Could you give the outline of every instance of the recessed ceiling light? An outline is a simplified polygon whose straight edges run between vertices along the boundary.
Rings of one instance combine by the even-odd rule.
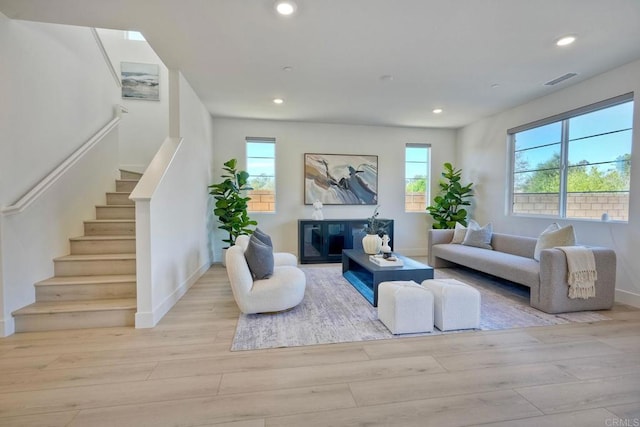
[[[293,1],[289,0],[280,0],[276,2],[275,7],[277,12],[282,15],[287,16],[291,15],[292,14],[296,11],[296,5]]]
[[[395,78],[391,75],[382,75],[379,80],[389,82],[387,81],[391,81]]]
[[[435,114],[439,114],[443,112],[443,109],[439,108],[437,108],[432,111]]]
[[[282,69],[283,71],[288,72],[292,71],[293,69],[293,67],[291,66],[284,66]]]
[[[275,98],[274,100],[273,98],[273,103],[277,104],[279,105],[284,103],[284,100],[280,98]]]
[[[575,36],[569,35],[570,36],[565,36],[557,40],[556,43],[557,46],[567,46],[575,42],[576,38]]]

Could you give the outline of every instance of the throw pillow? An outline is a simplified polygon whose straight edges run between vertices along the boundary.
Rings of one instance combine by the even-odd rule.
[[[453,237],[450,243],[453,244],[460,244],[463,242],[467,232],[467,227],[466,227],[459,223],[456,223]]]
[[[572,225],[569,225],[561,228],[558,223],[553,223],[542,232],[538,238],[534,251],[534,258],[536,261],[540,261],[540,254],[542,250],[559,246],[574,246],[576,241],[574,229]]]
[[[249,243],[245,252],[245,258],[254,280],[267,279],[273,275],[274,267],[274,262],[273,249],[269,246],[263,243],[253,235],[250,238]]]
[[[462,245],[477,247],[492,250],[491,242],[492,232],[492,224],[490,223],[486,224],[484,227],[480,227],[475,221],[470,223],[468,228],[464,239]]]
[[[263,243],[271,247],[273,247],[272,241],[270,236],[258,228],[256,228],[253,233],[254,236]]]

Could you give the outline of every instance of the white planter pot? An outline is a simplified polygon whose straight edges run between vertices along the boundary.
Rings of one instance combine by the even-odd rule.
[[[382,245],[382,239],[377,235],[373,234],[369,234],[363,237],[362,243],[363,249],[366,254],[373,254],[371,255],[377,254],[380,252]]]

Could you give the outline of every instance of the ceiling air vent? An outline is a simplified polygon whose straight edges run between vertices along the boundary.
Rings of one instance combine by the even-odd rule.
[[[576,76],[578,74],[576,73],[568,73],[566,74],[561,76],[555,79],[545,83],[545,85],[552,86],[571,78]]]

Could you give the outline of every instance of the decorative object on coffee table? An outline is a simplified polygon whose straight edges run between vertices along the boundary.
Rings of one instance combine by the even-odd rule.
[[[385,234],[385,235],[382,236],[382,242],[381,251],[385,256],[385,258],[388,258],[391,253],[390,240],[389,236]]]
[[[377,205],[371,217],[367,218],[367,226],[364,228],[367,235],[363,237],[362,243],[364,252],[367,254],[377,254],[381,251],[383,243],[382,237],[387,233],[387,225],[385,221],[378,219],[380,206]]]
[[[424,280],[433,278],[434,272],[432,267],[403,256],[396,253],[396,257],[402,261],[402,265],[398,266],[394,266],[384,267],[370,261],[369,255],[363,253],[362,251],[353,249],[346,249],[342,251],[342,269],[343,275],[373,306],[377,306],[378,302],[378,284],[384,281],[411,280],[420,283]]]

